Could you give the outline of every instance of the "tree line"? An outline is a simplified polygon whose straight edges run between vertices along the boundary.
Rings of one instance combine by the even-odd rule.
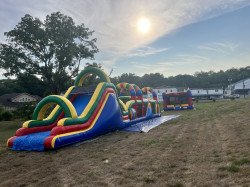
[[[161,87],[167,87],[200,88],[219,88],[224,89],[230,84],[246,78],[250,78],[250,66],[242,68],[233,68],[225,71],[213,72],[215,71],[203,72],[198,72],[193,75],[178,75],[174,76],[166,77],[162,74],[158,73],[144,74],[146,75],[141,76],[131,73],[125,73],[119,76],[111,77],[111,83],[117,84],[121,82],[125,82],[137,84],[140,87],[149,86],[154,88]],[[25,92],[43,97],[49,94],[46,83],[40,79],[32,75],[28,75],[24,76],[20,76],[15,79],[6,79],[0,80],[0,96],[7,93],[20,92]],[[62,85],[65,91],[68,87],[72,85],[74,81],[73,79],[70,79]],[[88,64],[85,66],[102,66],[95,64]]]
[[[188,74],[164,77],[164,75],[159,73],[154,73],[146,74],[141,77],[131,73],[125,73],[120,76],[112,78],[113,83],[125,82],[134,83],[140,87],[149,86],[154,88],[159,87],[167,87],[200,88],[220,88],[224,89],[230,84],[246,78],[250,78],[250,66],[240,68],[232,68],[225,71],[221,70],[217,72],[211,71],[206,72],[200,71],[202,72],[197,72],[193,75],[186,75]]]

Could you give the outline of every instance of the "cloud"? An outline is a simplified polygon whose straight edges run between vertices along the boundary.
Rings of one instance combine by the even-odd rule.
[[[175,56],[175,57],[167,59],[166,61],[169,63],[177,65],[195,65],[209,62],[210,60],[210,58],[204,56],[193,54],[179,54]]]
[[[211,60],[207,57],[202,56],[194,54],[179,54],[172,58],[167,58],[166,60],[158,62],[148,63],[142,63],[137,61],[133,61],[129,62],[133,70],[133,72],[139,75],[143,75],[147,73],[160,73],[165,75],[166,76],[172,75],[176,74],[176,70],[180,71],[185,74],[186,73],[191,73],[190,69],[192,69],[197,66],[198,67],[202,65],[200,64],[208,64]]]
[[[170,49],[168,48],[155,48],[147,46],[139,48],[138,48],[134,50],[127,52],[129,53],[125,56],[130,57],[143,57],[151,55],[154,55],[158,53],[165,52]]]
[[[127,55],[130,57],[141,57],[167,51],[167,48],[158,49],[146,46],[163,36],[168,34],[181,27],[217,16],[250,5],[250,0],[211,0],[207,1],[193,0],[180,0],[176,1],[168,0],[159,0],[155,1],[149,0],[135,0],[131,1],[125,0],[86,0],[82,1],[78,0],[28,0],[17,1],[13,0],[0,0],[0,42],[4,42],[3,32],[12,29],[19,22],[21,17],[27,13],[45,20],[46,15],[56,11],[60,11],[65,14],[71,16],[77,24],[83,23],[91,29],[95,30],[94,37],[97,37],[97,45],[100,50],[100,54],[97,60],[101,60],[104,55],[106,57],[102,60],[106,62],[110,68],[114,66],[119,59]],[[150,20],[151,26],[149,33],[145,34],[139,33],[136,28],[137,20],[143,16]],[[203,46],[203,49],[208,48],[212,50],[211,46]],[[172,60],[181,61],[181,57]]]
[[[131,1],[123,0],[116,1],[112,0],[88,0],[82,1],[60,0],[46,0],[42,1],[38,0],[30,0],[16,1],[4,0],[0,2],[1,32],[6,29],[14,26],[20,19],[20,17],[27,13],[44,19],[47,14],[56,11],[60,11],[68,15],[72,16],[77,23],[85,23],[87,27],[95,30],[98,41],[98,45],[101,51],[111,51],[116,53],[119,55],[133,49],[135,49],[148,44],[162,36],[169,33],[177,28],[227,12],[250,4],[250,2],[245,0],[220,0],[201,1],[195,0],[182,0],[174,2],[170,0],[160,0],[156,1],[146,0],[142,1],[138,0]],[[137,20],[142,16],[146,17],[150,20],[152,27],[149,33],[145,35],[137,32],[136,27]]]
[[[140,76],[145,75],[143,74],[154,73],[158,73],[165,74],[167,72],[172,70],[173,69],[173,65],[171,63],[165,62],[156,62],[152,64],[143,64],[139,62],[134,61],[130,62],[130,63],[133,68],[133,72]]]
[[[212,42],[214,43],[209,43],[201,45],[200,45],[197,47],[198,49],[212,52],[220,53],[225,54],[229,54],[236,51],[239,46],[240,45],[235,43],[229,42]]]

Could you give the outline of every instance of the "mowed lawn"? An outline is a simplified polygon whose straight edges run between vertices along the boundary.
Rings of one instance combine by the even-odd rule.
[[[207,186],[250,186],[250,99],[240,99],[232,101],[227,100],[212,102],[195,103],[197,110],[190,111],[164,112],[163,115],[173,114],[182,114],[179,118],[165,123],[145,133],[113,132],[93,140],[54,151],[40,152],[15,152],[6,148],[6,141],[22,123],[18,121],[6,122],[0,122],[0,186],[24,186],[28,185],[53,186],[73,186],[77,185],[88,186]]]

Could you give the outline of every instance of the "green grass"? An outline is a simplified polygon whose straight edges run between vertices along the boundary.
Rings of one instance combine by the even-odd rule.
[[[160,142],[159,141],[159,140],[154,139],[150,139],[148,140],[144,140],[141,144],[146,147],[154,145]]]
[[[242,158],[244,159],[236,160],[232,161],[228,166],[222,166],[218,168],[218,170],[223,171],[235,172],[239,172],[240,170],[240,166],[250,164],[250,160],[246,158]]]
[[[14,120],[16,121],[0,121],[0,152],[2,152],[6,147],[6,143],[8,139],[9,138],[13,136],[14,136],[15,133],[18,128],[20,128],[23,122],[18,120]]]
[[[250,164],[250,160],[246,158],[244,158],[239,160],[235,160],[231,163],[238,166],[246,165],[244,164]]]
[[[164,112],[163,115],[180,114],[181,116],[154,129],[148,133],[140,133],[114,132],[81,146],[73,146],[56,151],[58,152],[32,153],[16,153],[6,148],[6,142],[9,137],[13,136],[16,130],[21,127],[22,121],[0,122],[0,157],[2,171],[7,171],[1,173],[2,178],[6,185],[10,186],[14,183],[28,184],[32,186],[43,185],[51,186],[60,185],[61,177],[67,177],[69,171],[75,171],[70,173],[71,177],[67,180],[69,185],[96,186],[102,186],[110,184],[110,180],[102,180],[108,177],[112,176],[112,184],[115,186],[167,186],[180,187],[188,185],[193,186],[215,186],[221,183],[226,184],[245,184],[248,177],[249,163],[250,162],[248,147],[242,145],[247,145],[249,139],[247,135],[249,129],[247,125],[249,121],[250,98],[245,100],[206,102],[208,103],[195,103],[196,110],[174,111]],[[233,139],[238,135],[242,135],[237,141]],[[35,181],[45,177],[42,183]],[[85,174],[79,174],[82,170],[86,170]],[[224,147],[226,148],[221,149],[222,144],[229,145]],[[223,133],[229,133],[224,136],[219,136]],[[25,177],[19,174],[25,172]],[[50,159],[54,155],[57,159]],[[9,168],[16,168],[9,172]],[[109,163],[104,163],[107,158]],[[81,159],[74,160],[76,157]],[[50,175],[47,179],[48,172]],[[218,134],[214,134],[218,130]],[[215,135],[211,137],[208,135]]]
[[[239,166],[238,166],[234,164],[230,164],[229,166],[222,166],[217,169],[221,171],[238,172],[240,170]]]

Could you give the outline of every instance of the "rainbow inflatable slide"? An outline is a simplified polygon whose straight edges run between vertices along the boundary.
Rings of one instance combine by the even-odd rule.
[[[32,119],[23,123],[22,128],[17,130],[15,136],[8,139],[7,144],[12,150],[29,150],[42,151],[50,149],[55,149],[96,137],[109,132],[126,128],[140,122],[149,120],[153,118],[160,117],[160,111],[156,93],[149,87],[147,87],[140,89],[136,84],[121,83],[116,86],[110,82],[109,78],[101,69],[94,67],[87,67],[76,77],[74,86],[70,87],[63,96],[55,95],[47,96],[38,103],[34,111]],[[83,86],[88,77],[89,77],[94,75],[99,77],[100,83],[94,86]],[[142,97],[149,92],[153,93],[153,99],[146,99]],[[47,117],[46,115],[51,107],[51,103],[56,105]],[[124,96],[126,92],[128,96]]]

